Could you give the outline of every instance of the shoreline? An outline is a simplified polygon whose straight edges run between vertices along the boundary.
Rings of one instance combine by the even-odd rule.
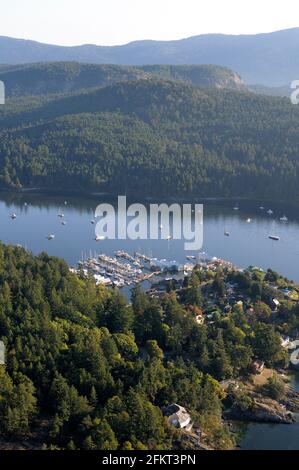
[[[259,198],[240,196],[230,196],[226,197],[216,196],[210,196],[206,197],[193,195],[188,198],[187,196],[181,197],[169,196],[161,195],[161,197],[143,195],[141,199],[143,201],[151,203],[161,203],[168,201],[175,203],[176,202],[180,204],[187,203],[199,204],[203,202],[212,203],[234,203],[243,202],[261,204],[269,204],[280,205],[284,207],[288,206],[295,209],[299,207],[299,201],[297,202],[286,200],[279,200],[263,198]],[[88,199],[94,199],[98,197],[108,197],[117,200],[119,193],[108,191],[91,191],[70,189],[39,187],[17,188],[0,188],[0,194],[10,194],[23,195],[28,194],[33,195],[52,196],[56,197],[61,196],[82,197]],[[129,201],[135,201],[139,198],[131,192],[124,194],[120,194],[126,196]]]

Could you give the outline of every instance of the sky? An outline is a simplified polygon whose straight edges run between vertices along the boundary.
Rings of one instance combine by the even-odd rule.
[[[291,0],[156,0],[0,0],[0,36],[7,36],[34,40],[47,43],[65,45],[93,44],[102,45],[112,45],[125,44],[132,41],[144,39],[167,40],[179,39],[201,34],[212,33],[237,34],[253,34],[290,28],[299,26],[299,2]]]

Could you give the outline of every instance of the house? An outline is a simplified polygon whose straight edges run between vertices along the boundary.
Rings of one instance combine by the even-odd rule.
[[[197,315],[195,319],[197,324],[202,325],[204,324],[204,316],[202,315]]]
[[[264,369],[265,365],[266,364],[262,361],[258,360],[255,360],[251,363],[250,368],[253,374],[258,375],[262,373]]]
[[[284,348],[288,348],[291,342],[290,337],[281,337],[281,346]]]
[[[273,311],[277,311],[280,305],[280,302],[277,300],[279,299],[273,298],[271,302],[271,307],[275,310]]]
[[[164,416],[168,417],[168,423],[173,426],[180,429],[184,429],[188,431],[191,431],[193,425],[190,414],[187,412],[185,408],[177,404],[172,404],[165,408],[164,408],[163,412]]]
[[[0,365],[4,365],[5,363],[5,346],[3,342],[4,341],[0,341]]]

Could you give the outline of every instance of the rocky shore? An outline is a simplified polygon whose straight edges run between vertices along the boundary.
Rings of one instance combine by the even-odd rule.
[[[294,413],[299,413],[299,393],[292,389],[291,387],[287,386],[284,399],[279,401],[274,400],[252,390],[248,390],[248,394],[251,399],[251,405],[245,409],[235,404],[225,412],[225,418],[233,420],[264,423],[283,424],[293,424],[296,420]]]
[[[236,420],[240,421],[259,422],[263,423],[284,424],[291,424],[296,421],[294,415],[292,411],[288,410],[286,406],[275,401],[267,398],[255,398],[252,407],[246,410],[242,410],[239,408],[233,408],[227,411],[226,416],[227,418]]]

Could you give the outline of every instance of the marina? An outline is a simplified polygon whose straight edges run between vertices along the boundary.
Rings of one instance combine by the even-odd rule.
[[[136,252],[132,255],[122,250],[116,250],[113,257],[105,254],[97,254],[87,257],[82,254],[82,260],[78,261],[78,269],[71,268],[72,272],[79,274],[82,272],[85,276],[92,275],[98,285],[114,286],[119,288],[136,285],[145,281],[149,280],[155,276],[172,274],[173,275],[181,273],[184,275],[191,273],[196,263],[190,263],[180,264],[174,260],[151,258],[143,254]],[[197,257],[193,256],[191,260],[195,261]]]

